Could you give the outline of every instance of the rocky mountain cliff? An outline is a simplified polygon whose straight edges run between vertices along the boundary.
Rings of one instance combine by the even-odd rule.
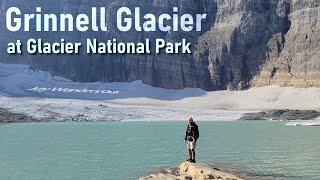
[[[291,24],[289,31],[284,34],[276,34],[269,41],[268,46],[267,57],[258,76],[253,79],[253,84],[256,86],[262,86],[274,84],[284,86],[309,87],[320,87],[320,53],[319,49],[320,45],[320,0],[292,0],[290,6],[289,20]]]
[[[145,83],[160,87],[176,89],[187,87],[199,87],[207,90],[230,89],[241,89],[252,86],[263,86],[273,84],[277,84],[285,86],[301,86],[305,87],[320,86],[320,55],[316,48],[320,46],[318,33],[320,29],[318,21],[320,17],[320,0],[153,0],[149,1],[131,0],[98,0],[94,1],[84,0],[35,1],[27,0],[22,2],[16,1],[2,0],[0,4],[0,11],[3,15],[8,7],[15,6],[22,8],[27,12],[33,12],[36,6],[40,6],[48,12],[61,12],[66,11],[76,14],[83,11],[88,12],[92,6],[106,6],[108,10],[108,20],[109,32],[63,33],[37,33],[33,31],[29,33],[11,33],[6,30],[4,20],[0,24],[0,53],[4,62],[21,62],[31,64],[32,68],[47,70],[56,75],[61,75],[76,81],[105,81],[109,82],[120,81],[126,82],[140,79]],[[175,42],[185,38],[192,43],[193,55],[167,55],[163,54],[139,55],[109,55],[99,56],[95,55],[63,56],[8,56],[5,51],[7,43],[18,38],[26,40],[31,37],[38,37],[48,41],[54,41],[62,37],[69,41],[84,40],[88,37],[96,38],[101,41],[113,38],[126,42],[132,41],[137,42],[147,38],[153,39],[160,38]],[[115,26],[115,18],[116,10],[122,6],[133,7],[138,6],[142,8],[143,13],[151,12],[155,14],[159,14],[172,12],[172,7],[176,6],[180,8],[180,13],[208,13],[202,32],[152,32],[148,33],[132,31],[128,33],[119,32]]]

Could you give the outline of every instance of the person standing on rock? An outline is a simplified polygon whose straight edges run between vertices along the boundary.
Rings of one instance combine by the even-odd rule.
[[[185,142],[187,145],[190,159],[189,157],[188,161],[191,162],[195,163],[196,162],[195,157],[195,150],[197,141],[199,137],[199,132],[197,124],[194,121],[192,117],[188,120],[189,122],[186,131],[185,138]]]

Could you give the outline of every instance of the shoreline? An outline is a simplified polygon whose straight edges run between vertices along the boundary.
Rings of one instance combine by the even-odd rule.
[[[42,117],[31,116],[26,109],[26,113],[18,112],[13,111],[0,105],[0,123],[10,123],[47,122],[116,122],[121,122],[119,121],[128,122],[139,122],[162,121],[183,121],[182,119],[174,118],[168,119],[159,117],[159,119],[149,119],[145,117],[140,117],[141,119],[132,115],[128,114],[123,116],[119,119],[117,119],[117,116],[111,117],[114,119],[107,119],[93,118],[88,115],[85,115],[85,113],[71,114],[66,115],[68,116],[63,116],[57,113],[53,113],[48,111],[47,114],[43,114]],[[253,112],[240,112],[242,113],[232,111],[220,110],[215,109],[216,113],[223,112],[215,116],[219,117],[229,113],[231,114],[234,113],[238,113],[238,118],[231,118],[227,121],[270,121],[268,120],[277,121],[284,121],[292,124],[294,121],[295,125],[296,125],[302,122],[309,123],[314,122],[310,125],[317,125],[317,120],[320,124],[320,112],[315,110],[291,110],[287,109],[279,110],[273,110]],[[224,121],[217,119],[209,119],[201,119],[197,121]],[[104,107],[101,103],[98,107]],[[89,109],[86,106],[85,109]],[[97,112],[100,109],[96,109]],[[109,116],[107,113],[105,116]]]
[[[35,118],[31,116],[20,113],[15,113],[8,110],[4,108],[0,107],[0,125],[3,124],[16,123],[20,123],[37,122],[48,122],[45,119]]]
[[[180,119],[172,120],[158,120],[150,119],[150,120],[142,118],[143,119],[133,119],[127,118],[129,119],[124,118],[120,120],[106,120],[92,119],[88,116],[82,114],[78,114],[74,116],[65,117],[65,118],[57,114],[49,116],[41,117],[36,117],[29,115],[26,113],[13,112],[6,108],[0,107],[0,124],[13,123],[32,123],[32,122],[36,123],[41,122],[39,123],[52,122],[148,122],[169,121],[173,122],[174,121],[184,121]],[[240,118],[235,119],[231,119],[228,121],[283,121],[290,125],[299,125],[304,122],[311,125],[320,125],[320,117],[320,112],[313,110],[292,110],[286,109],[284,110],[273,110],[263,111],[257,112],[243,113]],[[209,119],[205,120],[197,120],[200,121],[206,122],[215,121],[224,121],[222,120],[212,120]],[[228,113],[228,112],[232,113],[234,111],[226,111],[223,113]]]

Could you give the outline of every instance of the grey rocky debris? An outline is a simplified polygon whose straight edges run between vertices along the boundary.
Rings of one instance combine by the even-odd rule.
[[[311,120],[320,117],[320,112],[315,110],[292,110],[287,109],[283,110],[272,110],[255,113],[247,113],[243,115],[240,119],[241,120]]]
[[[38,119],[27,115],[16,113],[11,112],[3,108],[0,108],[0,123],[11,123],[28,122],[40,122],[47,121],[44,119]]]

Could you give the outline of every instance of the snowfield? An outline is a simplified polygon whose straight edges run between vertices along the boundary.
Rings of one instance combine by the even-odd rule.
[[[308,88],[304,89],[298,88],[272,86],[260,88],[254,88],[244,91],[230,92],[232,91],[223,91],[209,92],[199,89],[188,88],[181,90],[171,90],[153,87],[142,83],[141,81],[136,81],[129,83],[104,83],[100,82],[86,83],[73,82],[65,78],[53,76],[50,73],[42,71],[31,71],[27,65],[0,64],[0,107],[5,108],[13,112],[22,113],[38,118],[51,118],[56,121],[69,119],[76,120],[113,120],[117,121],[121,120],[144,121],[169,120],[184,120],[191,116],[198,120],[222,121],[239,119],[244,112],[253,112],[271,109],[311,109],[320,110],[320,88]]]

